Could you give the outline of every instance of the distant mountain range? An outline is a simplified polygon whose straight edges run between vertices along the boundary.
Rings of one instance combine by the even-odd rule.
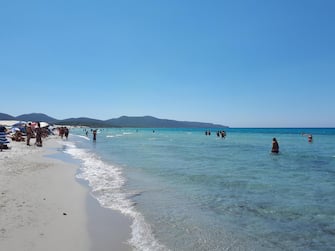
[[[105,120],[100,120],[89,118],[84,117],[76,118],[70,118],[62,120],[56,119],[42,113],[37,113],[25,114],[15,117],[4,113],[0,113],[0,120],[9,120],[32,121],[42,121],[46,122],[50,124],[65,125],[78,126],[101,127],[122,127],[145,128],[226,128],[227,126],[217,124],[209,123],[198,122],[180,121],[165,119],[161,119],[150,116],[142,116],[136,117],[122,116],[118,118],[111,119]]]

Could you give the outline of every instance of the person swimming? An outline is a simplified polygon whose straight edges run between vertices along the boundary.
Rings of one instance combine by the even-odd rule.
[[[309,134],[308,137],[308,142],[312,142],[313,140],[312,134]]]

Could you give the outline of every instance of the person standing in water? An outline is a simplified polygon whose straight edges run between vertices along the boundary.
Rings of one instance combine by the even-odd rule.
[[[274,153],[279,153],[279,145],[276,139],[277,138],[273,138],[272,144],[272,148],[271,152]]]
[[[96,138],[97,130],[93,130],[93,141],[96,141]]]
[[[312,134],[309,134],[308,137],[308,142],[310,142],[310,144],[313,140]]]

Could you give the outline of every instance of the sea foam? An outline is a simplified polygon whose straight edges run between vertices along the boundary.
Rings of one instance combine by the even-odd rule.
[[[168,250],[165,246],[159,243],[155,238],[152,232],[151,226],[146,222],[142,214],[136,210],[133,202],[129,199],[135,194],[130,194],[124,191],[123,187],[126,181],[125,177],[122,174],[122,168],[105,162],[99,158],[96,154],[86,149],[79,148],[72,142],[64,142],[65,147],[64,152],[81,161],[82,165],[80,166],[77,178],[87,181],[92,191],[92,195],[97,199],[101,206],[119,211],[124,215],[129,217],[133,220],[131,226],[132,232],[131,239],[127,242],[137,250],[150,251],[159,251]]]

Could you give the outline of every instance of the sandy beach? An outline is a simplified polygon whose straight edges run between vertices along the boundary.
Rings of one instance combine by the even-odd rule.
[[[10,142],[11,149],[0,152],[0,250],[69,250],[123,250],[132,250],[126,241],[130,238],[130,220],[119,213],[108,209],[102,208],[89,192],[89,188],[76,180],[75,176],[78,164],[65,161],[58,157],[57,149],[62,148],[62,141],[53,135],[43,141],[43,147],[28,146],[23,142]]]

